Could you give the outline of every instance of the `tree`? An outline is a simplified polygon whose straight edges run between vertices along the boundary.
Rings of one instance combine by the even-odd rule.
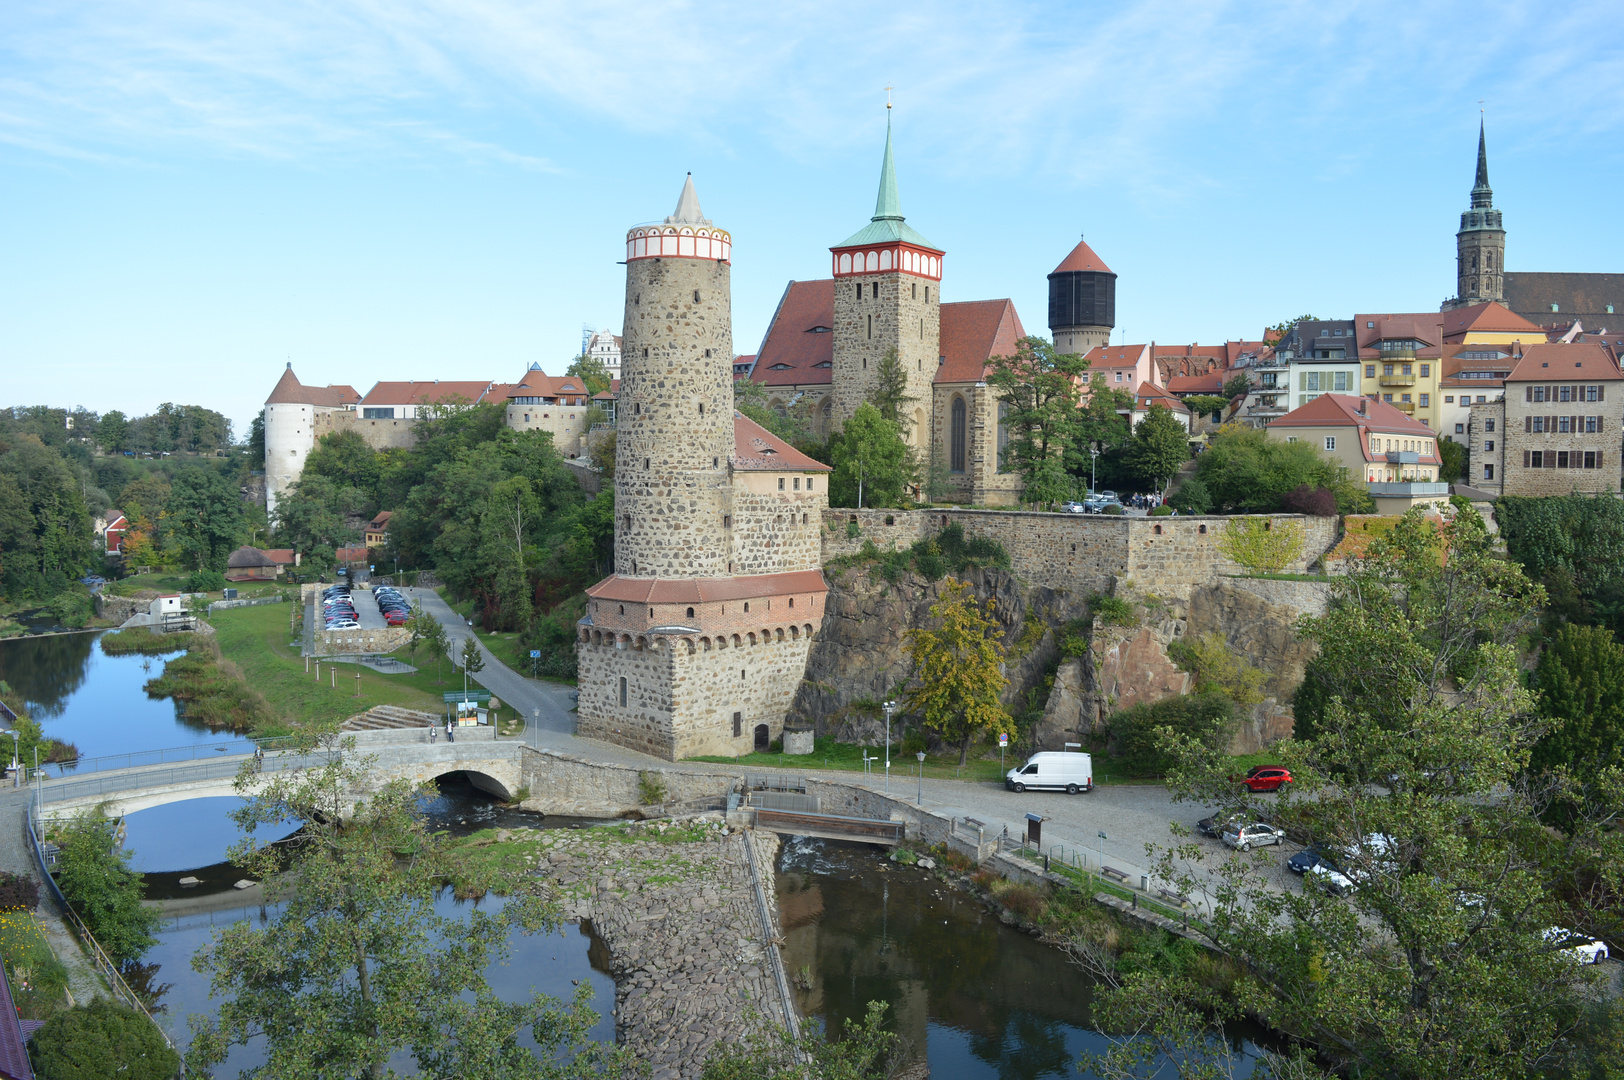
[[[618,432],[610,431],[589,440],[589,459],[593,467],[601,472],[606,482],[612,482],[615,474]],[[606,483],[603,490],[609,490],[613,484]]]
[[[809,411],[810,403],[797,393],[787,404],[770,405],[767,390],[763,385],[748,378],[734,380],[734,408],[775,435],[804,452],[816,447],[817,440],[812,436]]]
[[[160,921],[156,912],[143,907],[143,876],[128,866],[133,853],[116,845],[112,821],[93,813],[76,818],[63,829],[59,843],[62,867],[58,879],[61,891],[111,958],[123,965],[137,959],[157,942],[152,933]]]
[[[1315,322],[1320,321],[1317,316],[1309,314],[1275,324],[1264,331],[1264,344],[1272,348],[1277,346],[1299,322]]]
[[[924,725],[949,744],[958,742],[961,766],[967,763],[969,741],[978,734],[1014,733],[1014,724],[999,698],[1008,681],[999,667],[1006,651],[999,639],[999,627],[993,616],[995,600],[989,598],[984,608],[978,606],[967,583],[948,577],[943,583],[938,601],[930,607],[930,616],[939,623],[937,629],[908,629],[904,644],[912,665],[911,684],[904,697],[907,707],[918,712]]]
[[[193,569],[225,570],[228,554],[236,547],[243,528],[242,502],[238,492],[217,473],[209,469],[197,467],[182,472],[174,478],[166,522]]]
[[[609,371],[602,361],[589,355],[582,355],[575,358],[566,370],[565,374],[581,380],[587,398],[591,398],[611,388],[612,380]]]
[[[1133,433],[1129,420],[1134,401],[1132,393],[1107,384],[1102,373],[1095,373],[1090,380],[1086,399],[1073,418],[1074,427],[1072,439],[1076,459],[1074,471],[1098,490],[1124,486],[1129,477],[1126,461],[1126,449],[1132,445]],[[1090,451],[1099,451],[1097,458]]]
[[[250,470],[261,471],[265,470],[265,438],[264,411],[262,408],[254,417],[251,423],[247,446]]]
[[[1066,497],[1055,477],[1065,471],[1068,452],[1075,450],[1076,420],[1082,376],[1087,366],[1081,355],[1056,353],[1051,343],[1039,337],[1023,337],[1018,342],[1015,356],[995,356],[989,360],[987,382],[1001,402],[1000,426],[1009,433],[1000,470],[1022,473],[1024,500],[1038,504]]]
[[[1550,725],[1533,748],[1531,763],[1536,770],[1546,771],[1566,768],[1581,782],[1590,786],[1608,769],[1624,766],[1624,650],[1604,626],[1565,625],[1546,643],[1533,679],[1539,692],[1538,712]]]
[[[1343,513],[1367,513],[1375,508],[1364,488],[1346,475],[1346,469],[1305,442],[1288,442],[1271,437],[1265,431],[1228,423],[1212,437],[1207,450],[1197,457],[1196,474],[1211,495],[1213,508],[1228,513],[1278,513],[1286,494],[1304,485],[1327,488],[1335,494],[1338,510]]]
[[[830,506],[905,506],[908,502],[907,490],[915,480],[915,464],[909,446],[903,441],[898,425],[883,418],[873,404],[865,401],[830,444],[830,456],[834,469],[829,482]]]
[[[1167,782],[1180,797],[1248,816],[1266,813],[1294,835],[1315,839],[1335,855],[1347,886],[1340,898],[1312,878],[1302,890],[1278,888],[1272,858],[1240,858],[1209,869],[1202,846],[1180,843],[1159,852],[1155,873],[1211,912],[1195,930],[1240,970],[1235,994],[1219,1001],[1187,975],[1124,983],[1105,1010],[1120,1016],[1138,1005],[1154,1013],[1170,1001],[1214,1003],[1220,1016],[1248,1012],[1307,1050],[1337,1075],[1505,1079],[1561,1074],[1576,1060],[1596,975],[1576,966],[1550,928],[1596,929],[1615,917],[1588,897],[1618,895],[1624,840],[1616,830],[1624,777],[1611,770],[1566,834],[1558,837],[1539,820],[1551,792],[1523,782],[1531,748],[1543,726],[1519,677],[1514,643],[1532,624],[1540,590],[1496,555],[1478,515],[1459,513],[1439,532],[1413,510],[1335,585],[1326,616],[1305,621],[1305,632],[1321,647],[1331,694],[1315,731],[1273,748],[1296,781],[1277,794],[1255,795],[1231,779],[1225,755],[1188,738],[1163,741],[1179,762]],[[1574,889],[1574,881],[1598,882],[1592,894]]]
[[[1227,409],[1232,397],[1205,395],[1193,395],[1184,399],[1185,405],[1189,408],[1193,416],[1200,417],[1215,414],[1221,422],[1223,412]]]
[[[118,410],[112,410],[100,417],[94,434],[97,442],[106,453],[115,454],[123,452],[128,437],[129,423],[125,414]]]
[[[474,675],[483,669],[484,663],[480,647],[476,637],[471,635],[464,639],[464,643],[460,656],[460,665],[466,675]]]
[[[700,1080],[888,1080],[895,1071],[900,1049],[899,1037],[882,1026],[887,1005],[882,1001],[870,1001],[862,1021],[845,1020],[839,1039],[827,1038],[808,1023],[798,1038],[790,1035],[787,1029],[773,1022],[756,1023],[739,1040],[717,1043],[704,1063]]]
[[[31,1061],[38,1075],[53,1080],[103,1080],[115,1076],[123,1080],[168,1080],[177,1074],[181,1060],[151,1019],[101,996],[53,1015],[32,1037],[29,1047]]]
[[[1108,721],[1113,752],[1126,772],[1138,776],[1161,776],[1177,763],[1177,759],[1164,748],[1169,731],[1216,750],[1225,750],[1239,721],[1235,703],[1222,693],[1209,691],[1170,697],[1154,702],[1138,704],[1114,713]]]
[[[1227,401],[1231,401],[1235,398],[1248,394],[1251,389],[1251,381],[1249,375],[1243,372],[1235,375],[1223,383],[1221,394]]]
[[[1439,474],[1440,481],[1460,481],[1466,472],[1468,453],[1466,445],[1446,439],[1439,439],[1438,446],[1441,464]]]
[[[526,476],[513,476],[492,487],[482,519],[483,542],[482,553],[486,568],[482,613],[484,624],[493,629],[524,631],[534,616],[533,594],[528,567],[541,561],[542,556],[537,544],[543,522],[534,486]]]
[[[908,377],[895,348],[887,350],[878,365],[875,388],[868,399],[885,419],[899,426],[899,430],[907,430],[909,425],[906,417],[908,406],[918,399],[908,393]]]
[[[430,833],[418,809],[418,798],[433,791],[393,780],[352,805],[350,792],[375,782],[368,774],[371,763],[330,737],[310,750],[329,754],[328,764],[288,772],[239,774],[237,791],[249,801],[232,816],[247,837],[232,849],[232,859],[265,884],[277,906],[267,923],[239,922],[221,930],[194,956],[194,968],[209,977],[212,996],[221,1002],[217,1021],[194,1016],[189,1066],[207,1068],[222,1061],[232,1046],[260,1039],[269,1076],[386,1077],[392,1055],[409,1055],[422,1075],[439,1077],[570,1078],[621,1074],[626,1058],[613,1048],[588,1044],[583,1037],[595,1020],[584,993],[568,1004],[538,994],[511,1004],[498,999],[483,977],[487,965],[505,960],[510,932],[555,932],[560,920],[556,905],[531,892],[510,896],[498,914],[476,910],[464,918],[441,918],[433,905],[439,885],[457,872],[439,836]],[[291,818],[302,824],[295,837],[276,846],[257,846],[252,830]],[[539,1046],[534,1053],[519,1045],[519,1034],[528,1029]]]
[[[1165,405],[1158,403],[1151,406],[1147,414],[1134,429],[1134,441],[1128,452],[1128,464],[1137,477],[1158,487],[1165,483],[1190,457],[1188,432]]]
[[[1168,504],[1183,514],[1206,514],[1211,510],[1212,498],[1204,483],[1198,477],[1192,476],[1183,480],[1175,493],[1168,498]]]

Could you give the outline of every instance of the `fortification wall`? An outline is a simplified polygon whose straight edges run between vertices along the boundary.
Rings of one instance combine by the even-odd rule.
[[[1012,573],[1036,585],[1082,592],[1108,591],[1118,578],[1129,577],[1144,591],[1185,598],[1192,587],[1223,575],[1247,572],[1219,551],[1218,540],[1233,518],[1215,516],[1143,517],[941,508],[927,510],[899,511],[831,509],[825,514],[824,561],[858,552],[868,539],[882,550],[905,547],[951,524],[959,524],[967,535],[997,540],[1010,555]],[[1295,515],[1273,515],[1265,519],[1271,523],[1297,523],[1304,531],[1303,552],[1284,569],[1289,573],[1302,573],[1337,541],[1338,519]],[[854,519],[859,529],[854,537],[848,530]]]
[[[820,534],[827,496],[823,491],[773,490],[772,482],[794,480],[798,485],[802,476],[785,474],[738,474],[733,481],[730,572],[735,575],[756,575],[816,569],[822,562]]]

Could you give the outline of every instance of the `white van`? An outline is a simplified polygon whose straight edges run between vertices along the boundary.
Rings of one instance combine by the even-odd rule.
[[[1032,756],[1024,766],[1012,769],[1006,774],[1006,789],[1018,792],[1028,790],[1063,790],[1070,794],[1092,790],[1093,784],[1091,754],[1078,752],[1040,752]]]

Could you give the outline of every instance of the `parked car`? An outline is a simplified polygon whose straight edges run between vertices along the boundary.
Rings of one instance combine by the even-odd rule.
[[[1245,825],[1232,825],[1220,833],[1220,841],[1226,845],[1240,851],[1249,851],[1249,848],[1280,844],[1286,836],[1284,830],[1264,823],[1254,823]]]
[[[1343,873],[1327,860],[1323,860],[1308,867],[1304,875],[1305,881],[1314,880],[1320,882],[1331,892],[1336,895],[1341,895],[1354,886],[1354,880]]]
[[[407,620],[408,616],[405,611],[389,611],[385,616],[386,625],[393,627],[399,626],[403,626]]]
[[[1075,752],[1040,752],[1033,755],[1025,765],[1011,769],[1006,775],[1006,789],[1018,792],[1034,789],[1065,790],[1069,795],[1092,790],[1093,785],[1091,754]]]
[[[1237,821],[1237,815],[1233,812],[1220,812],[1199,820],[1196,824],[1196,828],[1199,833],[1205,836],[1217,838],[1224,829]]]
[[[1284,768],[1275,766],[1259,766],[1249,770],[1246,776],[1239,778],[1238,782],[1246,786],[1253,792],[1268,792],[1275,791],[1292,781],[1289,771]]]
[[[1084,503],[1074,501],[1070,501],[1062,505],[1061,512],[1079,514],[1088,512]]]
[[[1121,509],[1122,504],[1113,497],[1104,495],[1090,497],[1084,504],[1084,513],[1104,514],[1109,506],[1115,506]]]
[[[1287,869],[1302,875],[1318,866],[1326,866],[1333,870],[1336,869],[1334,858],[1318,844],[1313,844],[1291,856],[1286,863]]]
[[[1542,935],[1548,943],[1558,946],[1561,951],[1580,963],[1598,964],[1610,957],[1608,946],[1603,942],[1564,928],[1553,927],[1546,930]]]

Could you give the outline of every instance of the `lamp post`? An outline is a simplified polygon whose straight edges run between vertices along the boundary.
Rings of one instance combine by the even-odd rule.
[[[888,700],[883,705],[886,720],[885,743],[885,760],[884,764],[885,774],[885,793],[889,793],[889,779],[890,757],[889,753],[891,732],[892,715],[896,707],[896,701]]]
[[[1090,495],[1094,494],[1096,490],[1096,478],[1095,474],[1099,452],[1098,447],[1090,446],[1091,462]]]
[[[918,795],[917,799],[918,805],[922,806],[922,767],[926,756],[924,751],[917,751],[916,757],[919,764],[918,785]]]

